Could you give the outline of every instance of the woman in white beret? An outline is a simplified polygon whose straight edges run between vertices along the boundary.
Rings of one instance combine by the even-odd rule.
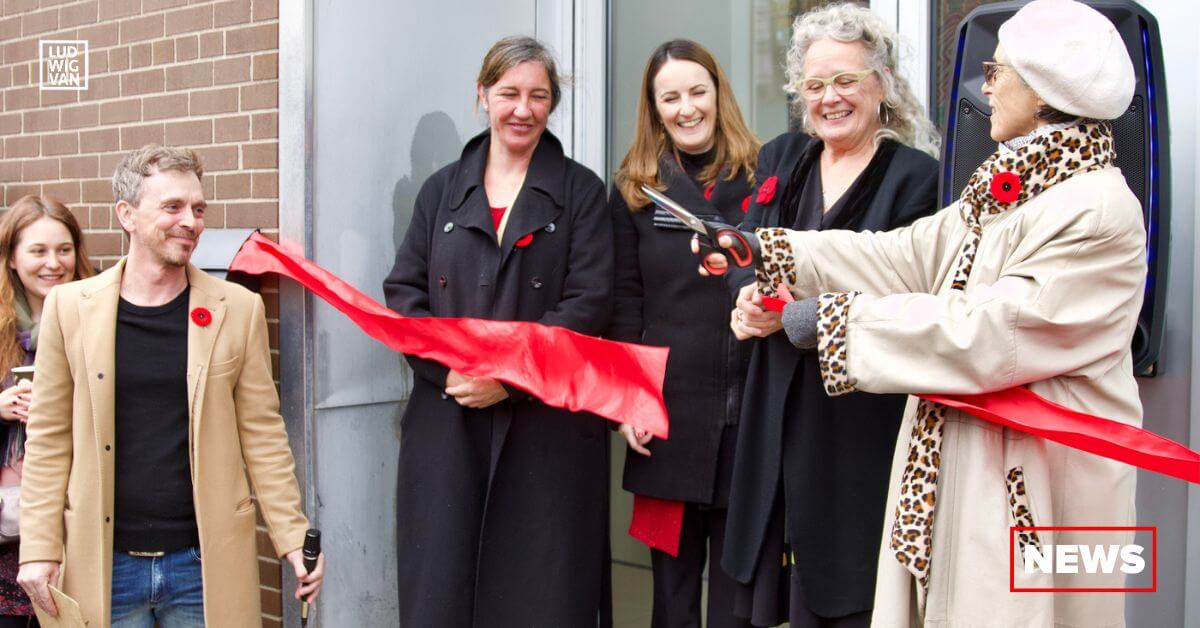
[[[1069,408],[1140,427],[1142,414],[1129,346],[1141,304],[1145,272],[1145,234],[1140,206],[1115,164],[1109,120],[1119,117],[1130,104],[1134,87],[1133,65],[1118,33],[1103,15],[1073,0],[1033,0],[1001,26],[994,60],[985,64],[985,94],[992,109],[991,136],[1000,148],[977,169],[958,201],[933,216],[891,232],[756,230],[763,254],[757,280],[763,289],[784,282],[796,298],[781,314],[790,339],[817,346],[824,385],[830,396],[849,392],[975,394],[1021,386]],[[1123,593],[1010,593],[1010,561],[1015,561],[1014,588],[1124,587],[1124,575],[1025,573],[1025,548],[1077,543],[1087,545],[1131,542],[1128,534],[1043,530],[1016,534],[1016,552],[1010,552],[1011,526],[1133,526],[1135,468],[991,423],[933,402],[910,398],[894,457],[876,589],[875,626],[1123,626]],[[742,301],[731,325],[740,338],[775,315]]]

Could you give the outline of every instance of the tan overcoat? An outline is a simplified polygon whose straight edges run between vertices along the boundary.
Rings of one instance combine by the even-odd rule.
[[[281,556],[302,546],[307,521],[300,509],[300,497],[273,379],[263,299],[240,286],[213,278],[189,264],[189,313],[202,306],[212,313],[211,323],[204,327],[188,319],[189,450],[194,502],[201,547],[206,625],[223,627],[261,626],[253,489],[277,553]],[[95,277],[55,287],[46,300],[42,320],[23,481],[20,561],[62,561],[62,589],[77,600],[90,627],[108,628],[110,619],[114,502],[114,373],[116,319],[121,280],[126,260]]]

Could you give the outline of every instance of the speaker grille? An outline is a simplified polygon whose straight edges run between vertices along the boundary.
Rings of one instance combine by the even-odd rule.
[[[1144,216],[1148,210],[1147,187],[1147,154],[1145,108],[1142,96],[1136,95],[1125,113],[1111,123],[1114,139],[1114,149],[1116,153],[1116,164],[1120,169],[1130,189],[1134,193],[1142,207]]]

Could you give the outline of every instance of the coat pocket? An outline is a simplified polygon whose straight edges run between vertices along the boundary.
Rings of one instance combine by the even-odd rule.
[[[1010,469],[1006,476],[1006,485],[1008,494],[1013,526],[1019,528],[1030,528],[1036,525],[1028,498],[1023,467],[1019,465]],[[1017,530],[1015,534],[1020,556],[1025,556],[1026,547],[1032,545],[1040,551],[1042,546],[1036,530]]]
[[[232,372],[236,369],[240,360],[240,356],[236,356],[231,359],[218,363],[214,363],[209,366],[208,375],[209,378],[214,378],[222,376]]]

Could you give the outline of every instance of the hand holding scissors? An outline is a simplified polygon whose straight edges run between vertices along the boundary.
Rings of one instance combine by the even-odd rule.
[[[740,267],[747,267],[759,262],[761,258],[758,240],[754,234],[741,231],[728,224],[702,220],[665,195],[643,184],[641,189],[653,202],[677,218],[697,233],[692,238],[692,251],[701,255],[702,274],[723,275],[730,264]]]

